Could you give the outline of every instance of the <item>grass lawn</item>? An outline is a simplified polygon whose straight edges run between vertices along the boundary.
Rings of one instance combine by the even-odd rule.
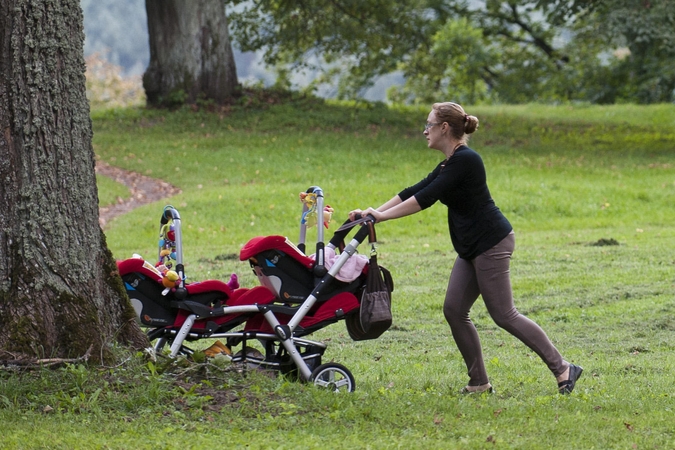
[[[492,197],[514,226],[517,242],[511,270],[517,309],[540,324],[566,359],[584,367],[584,374],[571,396],[558,396],[554,377],[532,351],[493,323],[479,299],[471,313],[482,340],[485,360],[496,394],[463,397],[458,391],[467,383],[466,370],[441,313],[445,287],[455,256],[448,234],[445,207],[439,204],[418,214],[379,225],[379,262],[391,270],[396,286],[393,298],[394,326],[378,340],[353,343],[341,322],[314,333],[311,338],[329,343],[323,362],[336,361],[351,369],[356,379],[356,393],[336,395],[296,382],[250,371],[244,379],[234,372],[176,364],[165,374],[142,356],[121,354],[119,366],[107,368],[77,366],[20,374],[0,372],[0,418],[4,425],[0,448],[247,448],[256,449],[373,448],[457,449],[478,448],[675,448],[675,397],[670,388],[675,370],[675,297],[675,211],[675,105],[555,106],[528,105],[466,108],[480,118],[480,127],[469,143],[484,157]],[[177,207],[183,219],[184,256],[189,280],[224,279],[237,272],[244,287],[258,284],[247,263],[238,260],[239,249],[252,237],[278,233],[297,241],[301,206],[297,195],[314,184],[322,187],[334,211],[333,231],[352,208],[377,206],[426,175],[443,156],[427,148],[422,131],[428,110],[328,103],[304,99],[255,109],[236,107],[220,112],[123,109],[93,112],[95,152],[107,163],[171,182],[183,191],[178,197],[139,208],[106,224],[108,245],[118,260],[139,252],[151,261],[155,256],[160,214],[165,202]],[[106,180],[98,180],[101,203],[114,201],[125,192]],[[181,384],[173,376],[182,372]]]

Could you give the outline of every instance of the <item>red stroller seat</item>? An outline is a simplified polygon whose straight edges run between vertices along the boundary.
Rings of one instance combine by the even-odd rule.
[[[255,237],[245,244],[240,253],[240,260],[244,261],[248,260],[254,273],[258,278],[260,283],[275,293],[281,302],[292,304],[302,303],[316,287],[319,280],[326,272],[317,269],[317,261],[301,252],[299,248],[284,236],[273,235],[271,236]],[[362,277],[358,277],[350,282],[345,282],[335,279],[328,288],[322,291],[317,297],[317,302],[324,302],[341,292],[356,292],[364,281]]]
[[[250,289],[242,288],[233,290],[224,282],[217,280],[210,280],[186,284],[184,286],[186,293],[183,298],[178,298],[175,290],[168,290],[163,286],[161,273],[150,264],[140,258],[132,258],[118,262],[117,265],[133,307],[136,311],[139,322],[143,325],[151,327],[167,327],[173,329],[181,327],[187,316],[194,312],[199,313],[200,319],[196,321],[191,330],[210,333],[230,330],[255,314],[250,312],[241,312],[225,314],[218,314],[218,310],[224,307],[263,304],[271,303],[275,298],[272,292],[261,286]]]
[[[262,285],[273,291],[284,305],[274,305],[272,309],[281,324],[287,324],[297,310],[297,304],[305,301],[314,290],[321,277],[315,276],[316,259],[307,256],[284,236],[273,235],[253,238],[240,250],[240,261],[248,260],[254,272]],[[303,336],[323,327],[336,322],[360,307],[359,302],[355,294],[363,285],[365,278],[361,276],[350,282],[333,280],[329,287],[317,295],[317,301],[300,322],[294,332],[295,336]],[[255,316],[247,321],[245,331],[273,332],[272,327],[262,316]]]
[[[276,293],[280,301],[293,303],[299,303],[305,300],[308,294],[315,286],[315,279],[312,273],[315,261],[303,253],[291,242],[284,236],[273,235],[256,237],[248,241],[240,251],[240,260],[249,261],[254,272],[262,285]]]

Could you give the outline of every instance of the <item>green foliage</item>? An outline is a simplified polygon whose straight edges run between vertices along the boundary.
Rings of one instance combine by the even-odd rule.
[[[589,21],[583,17],[584,11],[580,11],[576,22],[585,23],[593,27],[593,34],[611,43],[614,47],[606,48],[605,53],[612,53],[612,57],[602,67],[605,73],[584,83],[587,87],[601,94],[588,99],[603,103],[624,102],[629,101],[644,103],[672,102],[675,98],[675,66],[673,62],[675,53],[675,10],[666,2],[636,2],[628,0],[606,0],[591,3],[594,20]],[[581,35],[577,42],[584,42]],[[603,92],[603,82],[607,87]]]
[[[270,65],[289,64],[321,71],[318,83],[338,80],[339,96],[353,98],[372,84],[372,78],[398,70],[407,78],[404,86],[393,87],[389,93],[392,102],[426,103],[441,92],[458,101],[504,103],[589,101],[596,103],[636,102],[645,103],[672,102],[675,94],[673,59],[675,14],[667,2],[636,2],[628,0],[611,0],[591,2],[529,1],[497,1],[467,2],[460,0],[385,2],[379,0],[330,2],[302,1],[283,2],[265,1],[250,3],[232,0],[239,9],[229,15],[237,41],[244,51],[265,49],[265,61]]]
[[[243,50],[264,52],[265,63],[278,75],[277,86],[286,90],[293,79],[288,76],[304,71],[303,79],[312,79],[306,88],[309,93],[321,89],[342,98],[358,98],[379,76],[393,73],[405,75],[405,85],[392,87],[388,101],[424,104],[441,93],[460,102],[479,103],[560,103],[581,101],[603,104],[634,102],[639,103],[674,102],[675,75],[675,10],[669,1],[605,0],[579,1],[542,0],[520,1],[410,0],[393,2],[352,0],[334,2],[302,1],[279,2],[230,0],[228,14],[237,46]],[[88,48],[106,55],[114,64],[145,66],[148,56],[139,54],[139,44],[147,33],[143,8],[131,17],[132,1],[83,1]],[[115,41],[112,50],[105,50],[103,43]],[[169,103],[180,104],[181,96],[174,96]],[[126,34],[109,38],[123,28]],[[246,74],[245,62],[238,68]]]
[[[159,105],[170,108],[176,108],[185,105],[188,98],[188,94],[182,89],[174,89],[165,96],[160,98],[158,101]]]
[[[439,88],[449,91],[446,95],[461,102],[502,102],[506,103],[590,101],[597,103],[612,103],[622,100],[645,100],[638,94],[647,81],[635,73],[635,63],[630,62],[606,43],[612,41],[597,13],[582,17],[581,14],[563,24],[551,26],[544,20],[546,9],[536,7],[530,2],[487,2],[484,9],[468,10],[461,22],[450,18],[434,36],[432,49],[419,48],[412,60],[401,64],[407,78],[403,91],[408,93],[408,97],[426,102],[438,95]],[[669,74],[667,63],[661,63],[659,67],[653,66],[643,72],[654,74]],[[662,101],[668,97],[654,98],[651,102]],[[393,95],[392,101],[401,101],[400,96]],[[548,21],[556,21],[550,15]],[[419,65],[418,60],[427,62]]]
[[[432,104],[437,98],[440,92],[457,102],[475,104],[489,99],[488,85],[481,77],[482,71],[496,56],[490,48],[483,45],[482,31],[472,26],[466,18],[447,22],[433,37],[431,51],[423,50],[415,53],[410,62],[400,63],[400,68],[407,76],[406,85],[401,87],[395,86],[388,91],[388,98],[396,103]]]
[[[319,79],[319,83],[328,82],[336,77],[345,82],[339,84],[338,96],[353,98],[372,83],[373,76],[388,73],[396,69],[397,64],[425,40],[424,31],[426,27],[423,9],[418,8],[419,2],[412,0],[390,2],[379,0],[368,1],[352,0],[337,2],[295,1],[279,2],[265,0],[253,3],[236,0],[228,1],[238,7],[227,15],[237,44],[244,51],[264,50],[265,63],[275,68],[280,64],[291,64],[295,70],[325,71],[326,77]]]
[[[657,51],[672,55],[675,51],[675,11],[667,1],[649,1],[637,2],[629,0],[603,0],[594,2],[593,8],[598,12],[614,36],[623,39],[625,44],[631,47],[634,45],[655,47]]]

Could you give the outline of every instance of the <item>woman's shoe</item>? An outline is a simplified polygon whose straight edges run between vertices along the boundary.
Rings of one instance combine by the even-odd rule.
[[[474,394],[489,393],[493,393],[494,391],[493,386],[492,388],[491,384],[488,383],[483,385],[477,386],[467,386],[461,389],[460,393],[463,394]]]
[[[573,390],[575,386],[576,381],[580,378],[583,372],[583,368],[570,363],[569,368],[569,372],[568,379],[560,382],[558,384],[559,393],[564,395],[565,394],[570,394]]]

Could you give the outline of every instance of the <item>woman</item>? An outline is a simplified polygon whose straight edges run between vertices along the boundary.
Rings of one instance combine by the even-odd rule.
[[[355,210],[349,213],[351,220],[357,214],[372,215],[380,222],[410,215],[432,206],[437,200],[448,206],[448,221],[452,243],[458,255],[451,273],[444,304],[444,315],[451,328],[453,337],[468,369],[469,383],[461,392],[468,393],[492,392],[482,355],[480,341],[475,327],[469,317],[469,311],[480,294],[494,322],[519,339],[539,355],[557,379],[559,393],[570,394],[584,369],[565,361],[544,332],[536,323],[519,313],[514,306],[510,281],[509,266],[515,242],[515,238],[511,225],[495,204],[487,187],[485,170],[481,157],[467,145],[468,136],[478,128],[478,118],[465,113],[460,105],[450,102],[434,103],[423,132],[428,142],[428,147],[442,152],[445,157],[427,177],[415,185],[405,189],[377,209]]]

